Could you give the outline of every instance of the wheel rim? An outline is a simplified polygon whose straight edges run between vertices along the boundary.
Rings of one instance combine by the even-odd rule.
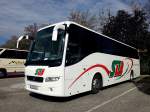
[[[99,89],[100,85],[99,80],[98,79],[94,79],[93,82],[92,86],[93,84],[93,88],[98,89]]]

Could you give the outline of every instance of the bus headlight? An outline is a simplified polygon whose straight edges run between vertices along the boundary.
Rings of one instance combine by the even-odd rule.
[[[46,77],[45,82],[53,81],[57,81],[61,78],[59,77]]]

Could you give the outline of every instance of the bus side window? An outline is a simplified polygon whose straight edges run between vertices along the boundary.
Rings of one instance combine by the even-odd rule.
[[[0,53],[2,50],[4,49],[0,49]]]
[[[27,52],[25,51],[16,51],[16,58],[19,59],[26,59],[27,57]]]
[[[0,56],[0,58],[5,58],[16,59],[16,52],[13,50],[5,50]]]
[[[101,40],[102,44],[101,42],[102,46],[101,44],[102,50],[102,52],[108,54],[113,54],[114,52],[114,42],[109,39],[105,37],[101,36]]]
[[[80,54],[81,49],[80,44],[80,38],[79,40],[80,36],[80,32],[79,34],[78,29],[73,29],[75,30],[71,30],[69,35],[69,39],[67,49],[66,60],[66,64],[67,66],[70,65],[77,63],[81,58],[81,52]]]
[[[79,49],[80,49],[78,44],[73,43],[69,43],[67,50],[66,61],[67,59],[66,65],[69,65],[74,64],[79,61],[80,57]]]

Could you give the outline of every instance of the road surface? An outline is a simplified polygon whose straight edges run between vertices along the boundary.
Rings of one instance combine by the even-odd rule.
[[[41,95],[33,94],[29,92],[24,89],[24,77],[8,78],[6,78],[0,79],[0,112],[150,112],[150,77],[148,76],[142,76],[142,78],[140,79],[136,79],[135,81],[131,82],[128,81],[123,83],[112,86],[105,88],[97,94],[90,94],[89,92],[75,96],[67,98],[58,98],[45,96]]]

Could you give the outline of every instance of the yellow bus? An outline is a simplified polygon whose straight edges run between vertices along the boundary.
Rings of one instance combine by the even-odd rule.
[[[0,77],[7,77],[9,75],[16,75],[17,72],[17,74],[20,73],[24,73],[24,69],[25,69],[24,63],[25,63],[28,51],[24,50],[11,49],[5,48],[0,48]]]

